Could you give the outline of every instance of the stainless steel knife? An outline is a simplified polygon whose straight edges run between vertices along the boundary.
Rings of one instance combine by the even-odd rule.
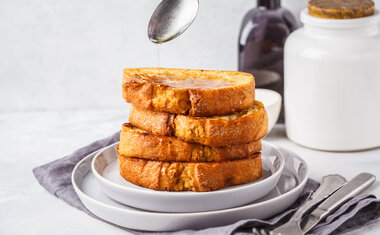
[[[306,233],[313,227],[328,215],[334,211],[338,208],[344,203],[361,192],[375,182],[376,178],[375,176],[369,173],[361,173],[345,184],[338,190],[329,197],[324,201],[314,210],[310,214],[305,217],[303,222],[304,226],[302,228],[303,233]]]
[[[295,234],[304,234],[300,227],[301,220],[305,214],[332,194],[345,184],[347,182],[345,178],[339,175],[335,174],[336,175],[332,175],[324,176],[322,179],[321,185],[308,201],[305,202],[295,213],[287,223],[278,227],[269,233],[272,235],[287,234],[297,235]]]

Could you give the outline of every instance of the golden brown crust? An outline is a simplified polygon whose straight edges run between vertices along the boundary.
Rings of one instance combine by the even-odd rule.
[[[240,159],[249,157],[261,150],[262,146],[260,140],[245,144],[222,147],[215,147],[207,146],[195,143],[189,143],[173,136],[156,135],[142,131],[130,124],[123,124],[120,136],[120,141],[118,149],[118,154],[128,157],[138,157],[143,159],[161,161],[193,162],[214,162]]]
[[[262,162],[260,152],[254,156],[250,158],[239,160],[214,163],[195,163],[173,162],[152,161],[136,158],[123,157],[119,154],[119,166],[120,174],[123,178],[132,183],[143,187],[155,190],[168,191],[211,191],[234,185],[242,184],[254,181],[262,176]]]
[[[140,109],[132,106],[130,113],[129,120],[133,125],[152,133],[162,135],[173,135],[186,141],[198,143],[211,146],[227,146],[248,143],[262,139],[267,134],[268,124],[268,118],[262,102],[256,101],[254,107],[246,111],[225,116],[205,117],[196,117],[171,114]]]
[[[157,111],[195,116],[205,116],[222,115],[241,111],[250,108],[254,102],[254,92],[255,86],[254,79],[251,74],[242,72],[226,71],[200,70],[171,69],[157,68],[138,68],[136,69],[125,69],[123,77],[122,92],[124,99],[128,102],[140,108]],[[202,81],[208,81],[204,85]],[[201,83],[198,87],[197,83]]]
[[[158,112],[151,110],[136,108],[133,104],[130,109],[129,116],[129,122],[135,126],[140,128],[151,133],[161,135],[174,135],[174,121],[176,114],[167,113],[163,112]]]
[[[372,0],[344,0],[346,1],[338,0],[310,0],[308,3],[309,14],[313,16],[322,18],[341,19],[346,19],[359,18],[369,16],[374,14],[375,5]]]

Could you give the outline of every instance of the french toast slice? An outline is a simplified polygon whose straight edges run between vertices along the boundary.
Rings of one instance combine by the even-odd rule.
[[[202,192],[216,190],[229,186],[243,184],[256,180],[262,176],[262,165],[261,154],[257,153],[252,157],[240,160],[217,162],[200,163],[186,162],[173,162],[153,161],[137,158],[125,157],[119,154],[118,156],[120,175],[128,181],[136,185],[155,190],[168,191],[191,191]]]
[[[261,139],[267,134],[268,128],[268,120],[266,111],[262,103],[257,100],[254,105],[248,110],[224,116],[200,117],[173,114],[142,109],[132,106],[130,111],[129,122],[133,125],[149,132],[160,135],[173,135],[186,141],[198,143],[210,146],[226,146],[250,143]]]
[[[224,115],[244,110],[252,107],[254,102],[255,84],[253,76],[249,73],[229,71],[199,70],[155,68],[128,68],[124,70],[122,86],[122,94],[124,99],[128,102],[139,108],[164,112],[194,116],[203,116]]]
[[[120,135],[120,140],[118,148],[118,153],[127,157],[133,157],[137,156],[143,159],[161,161],[194,162],[214,162],[240,159],[249,157],[256,153],[261,151],[262,147],[261,140],[256,141],[245,144],[222,147],[214,147],[193,143],[186,142],[176,137],[151,134],[133,126],[130,123],[122,124],[122,129]]]

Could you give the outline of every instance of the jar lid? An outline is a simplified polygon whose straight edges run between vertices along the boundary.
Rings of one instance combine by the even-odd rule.
[[[348,19],[359,18],[374,15],[375,5],[372,0],[310,0],[308,3],[309,14],[313,16],[322,18],[339,19]]]
[[[350,19],[337,19],[323,18],[317,17],[310,15],[308,9],[304,9],[301,13],[301,17],[300,18],[303,24],[318,27],[336,29],[337,29],[359,28],[380,23],[380,13],[379,11],[375,9],[373,15],[366,17]]]

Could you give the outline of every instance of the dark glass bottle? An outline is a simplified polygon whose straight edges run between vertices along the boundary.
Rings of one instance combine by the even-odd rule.
[[[283,52],[285,40],[289,34],[299,26],[297,21],[291,12],[281,7],[281,0],[257,0],[257,7],[249,11],[244,18],[241,26],[239,38],[239,58],[238,62],[239,70],[253,74],[257,88],[264,88],[274,90],[283,95]],[[283,109],[280,114],[279,123],[284,121]]]

